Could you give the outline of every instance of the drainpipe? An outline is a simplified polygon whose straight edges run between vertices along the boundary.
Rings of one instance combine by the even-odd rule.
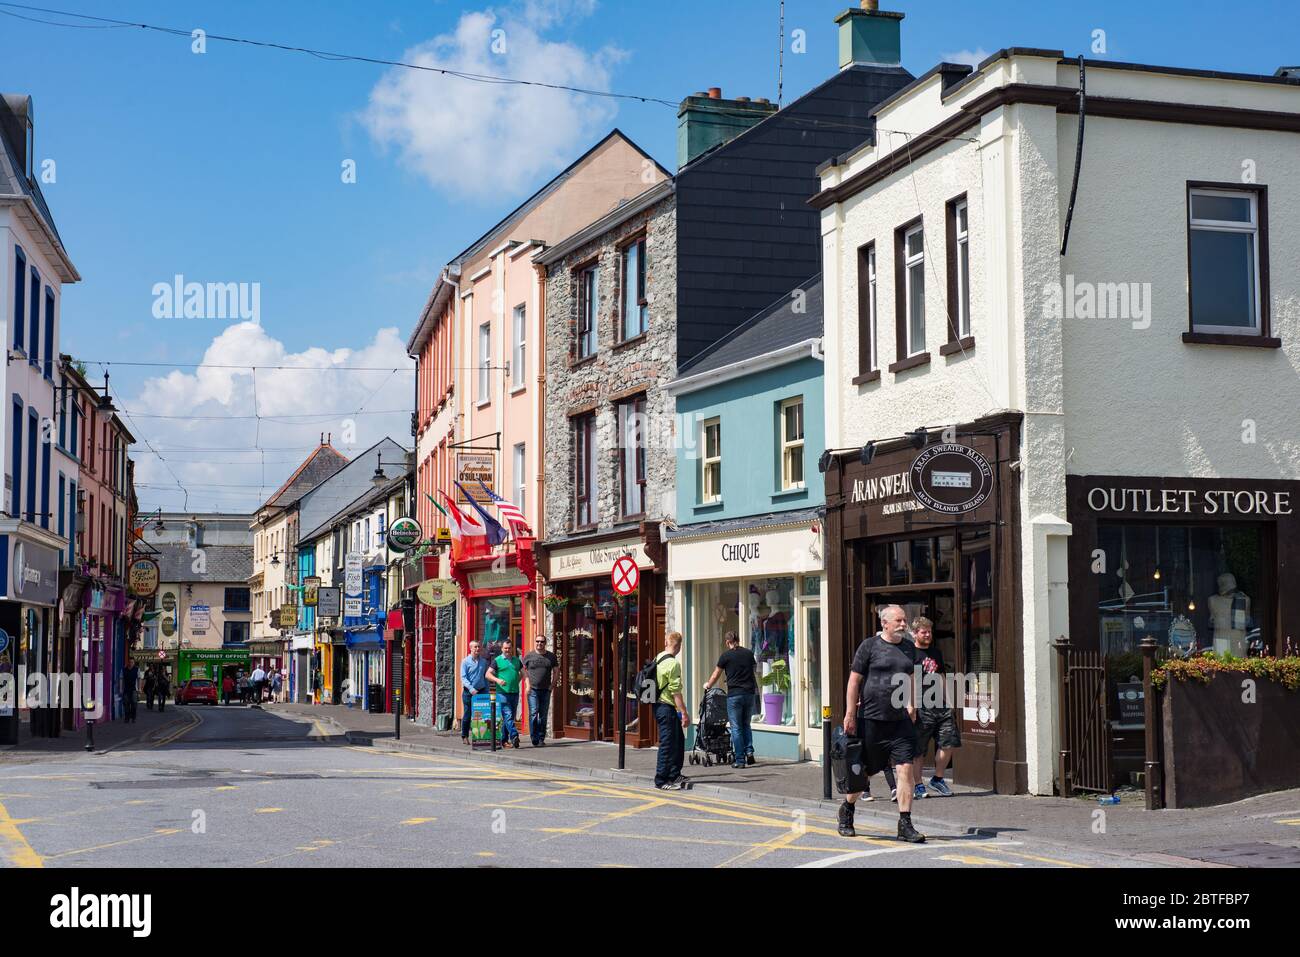
[[[534,519],[534,535],[545,537],[545,464],[546,423],[545,419],[546,393],[546,268],[540,264],[535,264],[539,283],[538,304],[538,348],[533,350],[538,367],[537,383],[539,416],[536,466],[534,474],[537,492],[537,507]],[[535,613],[540,627],[545,606],[542,601],[543,585],[538,579],[535,583],[534,602]],[[552,653],[558,653],[558,649],[552,648]]]

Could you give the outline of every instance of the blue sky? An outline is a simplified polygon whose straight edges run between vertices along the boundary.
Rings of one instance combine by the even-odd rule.
[[[208,40],[206,54],[194,54],[189,38],[133,29],[67,29],[0,16],[0,87],[35,97],[37,158],[56,160],[57,181],[44,187],[67,247],[84,280],[64,292],[62,350],[89,360],[395,367],[440,266],[614,125],[671,169],[675,164],[675,111],[668,106],[550,94]],[[676,100],[712,85],[728,96],[777,97],[778,0],[522,0],[492,5],[439,0],[320,4],[296,0],[209,3],[47,0],[59,9],[386,59],[409,59]],[[253,414],[253,377],[245,371],[116,367],[112,379],[138,438],[148,438],[167,461],[138,446],[140,497],[145,507],[250,508],[283,478],[323,431],[347,452],[360,451],[386,433],[408,445],[409,374],[265,372],[257,376],[259,414],[298,417],[256,423]],[[885,1],[882,7],[903,11],[903,65],[918,74],[942,58],[965,57],[1017,44],[1090,53],[1094,30],[1105,30],[1106,53],[1096,58],[1263,73],[1299,59],[1300,14],[1292,2],[937,2]],[[260,283],[260,329],[212,319],[155,319],[153,286],[180,273],[189,281]],[[786,36],[803,29],[807,52],[785,56],[786,102],[836,70],[835,16],[849,0],[791,0],[786,5]],[[342,163],[355,160],[356,183],[342,183]],[[496,29],[504,30],[505,53],[490,49]],[[206,452],[258,444],[265,452]],[[483,168],[505,170],[504,179],[479,176]]]

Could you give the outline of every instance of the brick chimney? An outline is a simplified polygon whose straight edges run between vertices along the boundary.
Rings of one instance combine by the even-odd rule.
[[[856,65],[891,67],[901,67],[901,22],[905,14],[878,10],[878,0],[861,0],[860,7],[846,10],[834,19],[839,27],[839,64],[841,69]]]

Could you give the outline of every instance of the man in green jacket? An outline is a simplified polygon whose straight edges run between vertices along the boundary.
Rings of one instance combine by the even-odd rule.
[[[660,790],[680,790],[687,787],[687,780],[681,773],[685,757],[685,742],[684,731],[691,723],[684,699],[681,664],[677,657],[682,647],[682,636],[680,632],[670,632],[665,637],[665,650],[656,658],[656,680],[658,687],[658,701],[655,705],[654,712],[659,734],[659,742],[655,784]]]
[[[522,669],[521,659],[515,655],[511,639],[504,639],[501,645],[501,654],[494,659],[487,672],[487,679],[496,686],[502,745],[519,748],[519,739],[515,724],[515,717],[517,713]]]

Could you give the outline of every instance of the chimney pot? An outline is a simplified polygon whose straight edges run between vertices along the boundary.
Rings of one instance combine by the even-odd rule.
[[[708,90],[708,97],[714,99],[722,99],[722,92],[720,87],[710,87]]]
[[[878,10],[879,5],[877,0],[861,0],[860,6],[864,10],[874,12]]]
[[[745,96],[740,97],[736,97],[736,102],[750,102],[750,98]]]

